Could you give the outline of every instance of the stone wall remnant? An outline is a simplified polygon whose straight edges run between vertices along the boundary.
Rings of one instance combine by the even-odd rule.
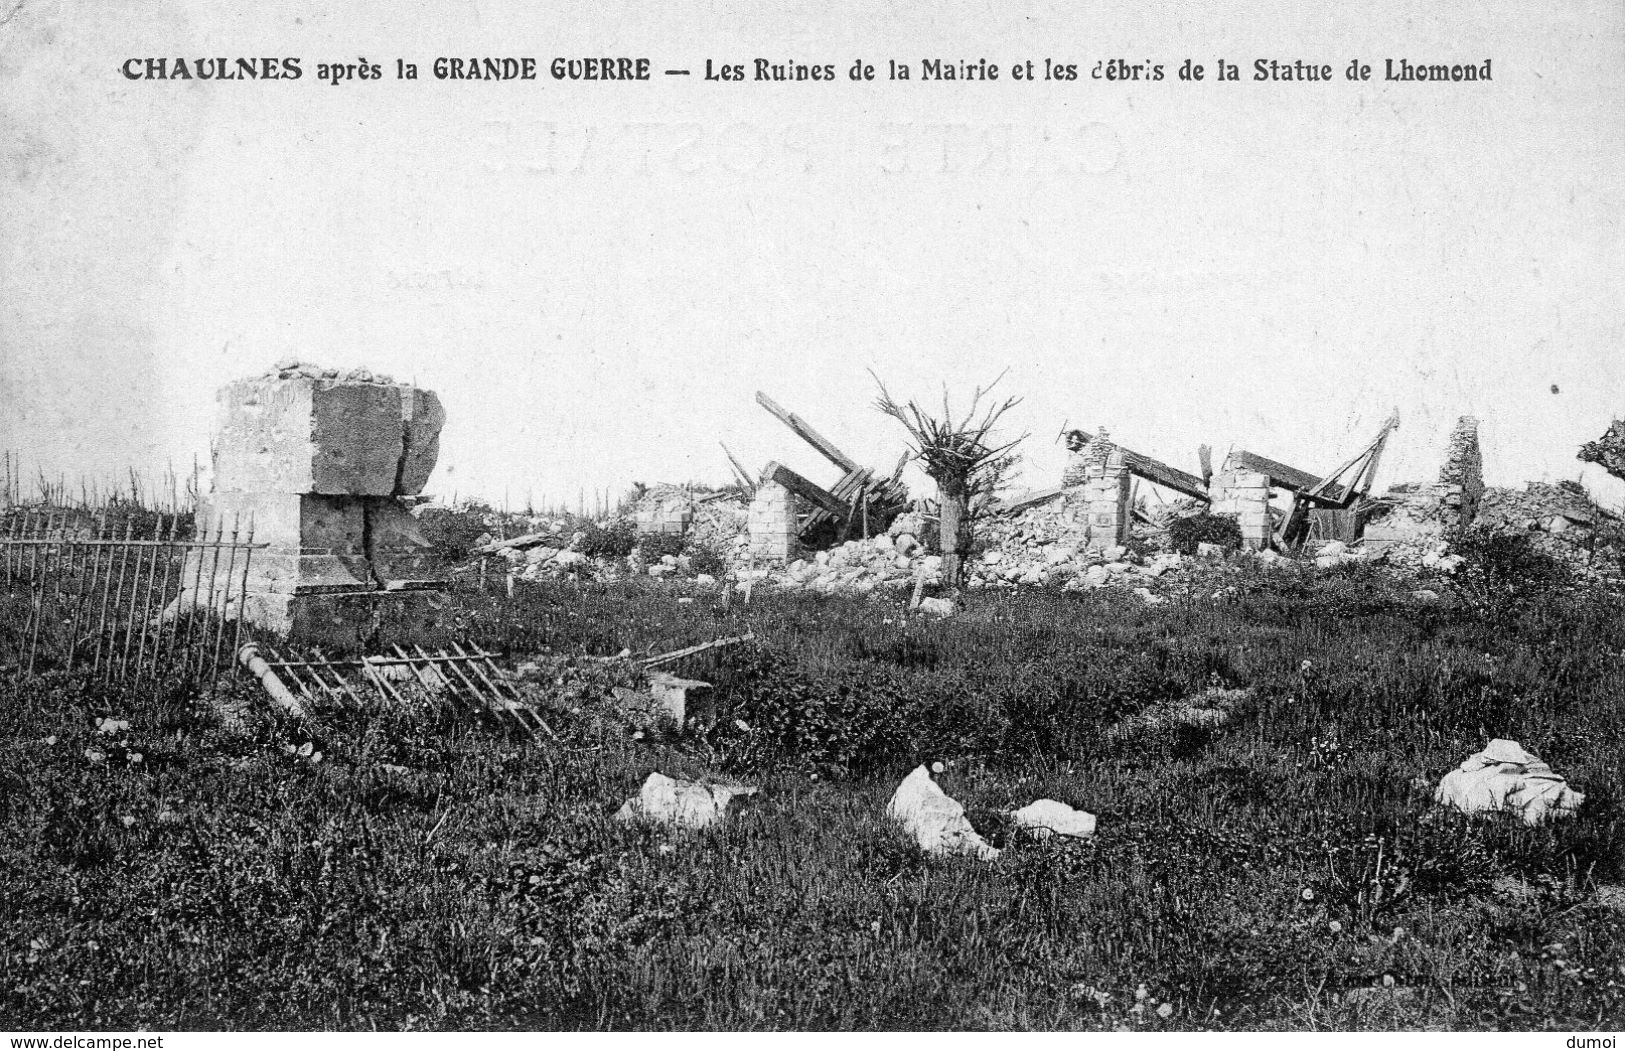
[[[1478,432],[1479,421],[1470,415],[1459,418],[1447,440],[1445,454],[1437,481],[1414,489],[1393,491],[1385,498],[1391,505],[1385,514],[1368,522],[1362,531],[1366,542],[1373,550],[1401,543],[1441,539],[1445,534],[1471,525],[1478,516],[1485,492]]]
[[[1447,525],[1463,528],[1471,524],[1477,515],[1484,491],[1481,452],[1478,437],[1479,420],[1471,416],[1462,416],[1458,421],[1447,440],[1446,453],[1435,491],[1440,504],[1440,512]]]

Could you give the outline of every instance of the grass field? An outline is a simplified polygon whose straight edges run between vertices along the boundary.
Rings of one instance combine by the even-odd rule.
[[[1625,1019],[1625,764],[1625,624],[1618,599],[1572,591],[1483,593],[1429,604],[1366,568],[1320,574],[1252,567],[1196,582],[1161,607],[1109,593],[973,593],[959,617],[924,622],[889,600],[758,595],[749,608],[651,586],[521,586],[514,596],[464,594],[454,631],[525,660],[560,742],[538,742],[388,709],[331,718],[314,735],[270,716],[243,682],[226,699],[254,703],[246,725],[223,723],[216,707],[181,693],[156,699],[49,678],[0,685],[0,1027],[16,1029],[871,1028],[1618,1028]],[[1012,841],[997,862],[925,858],[881,814],[895,782],[920,761],[949,763],[941,782],[976,818],[1047,796],[1099,814],[1099,834],[1078,844]],[[751,628],[759,639],[682,669],[717,683],[718,728],[699,739],[635,739],[604,697],[618,670],[566,657],[673,647]],[[1574,819],[1536,828],[1439,811],[1430,798],[1438,777],[1494,737],[1518,739],[1588,795]],[[618,824],[609,817],[650,772],[739,776],[765,789],[753,805],[700,834]],[[1160,728],[1140,716],[1213,685],[1251,691],[1225,726]]]

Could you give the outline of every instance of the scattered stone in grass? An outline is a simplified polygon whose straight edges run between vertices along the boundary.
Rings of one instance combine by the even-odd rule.
[[[970,854],[984,861],[993,861],[1001,852],[985,841],[972,826],[961,804],[947,795],[933,780],[926,766],[920,765],[899,784],[886,809],[887,816],[903,824],[922,850],[933,855]]]
[[[94,749],[86,749],[84,752],[85,758],[92,763],[98,763],[103,761],[107,758],[105,753]]]
[[[920,613],[934,615],[940,617],[952,616],[956,611],[955,605],[951,600],[937,597],[922,598],[917,608]]]
[[[1569,787],[1565,779],[1513,740],[1495,739],[1490,741],[1486,749],[1467,758],[1457,769],[1446,774],[1435,792],[1436,801],[1471,815],[1501,813],[1514,813],[1530,826],[1549,818],[1571,815],[1584,801],[1585,796]]]
[[[1053,835],[1071,838],[1083,838],[1093,835],[1096,829],[1096,816],[1051,799],[1039,799],[1025,807],[1015,811],[1011,815],[1016,825],[1027,830],[1036,839],[1046,839]]]
[[[1346,989],[1342,994],[1343,1003],[1353,1006],[1376,1006],[1381,1004],[1398,1005],[1411,1005],[1421,999],[1422,991],[1414,986],[1397,986],[1393,974],[1383,974],[1380,985]]]
[[[630,822],[641,820],[692,829],[704,828],[722,819],[735,799],[755,795],[759,790],[755,787],[732,782],[712,781],[693,781],[673,778],[656,772],[649,775],[637,796],[629,798],[614,816],[617,821]]]
[[[1226,689],[1219,687],[1210,687],[1182,700],[1154,705],[1113,725],[1107,732],[1109,740],[1119,741],[1135,736],[1180,728],[1215,729],[1225,724],[1254,697],[1251,689]]]
[[[58,739],[55,735],[51,735],[44,738],[44,743],[49,746],[53,746],[57,743]]]
[[[131,724],[126,720],[121,720],[108,717],[109,718],[97,718],[96,723],[97,732],[104,734],[113,734],[128,731]]]

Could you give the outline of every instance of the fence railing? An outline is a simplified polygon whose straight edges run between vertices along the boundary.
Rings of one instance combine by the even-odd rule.
[[[394,644],[391,653],[346,659],[328,659],[319,649],[302,656],[282,653],[268,644],[254,643],[242,648],[239,661],[263,684],[270,699],[290,714],[302,718],[332,710],[365,708],[369,700],[386,702],[405,710],[438,708],[457,714],[481,716],[534,735],[540,730],[552,737],[554,732],[519,691],[510,677],[493,663],[493,653],[453,643],[452,649],[429,652],[416,645],[411,651]]]
[[[251,523],[220,521],[210,534],[194,535],[192,514],[70,509],[11,509],[0,514],[0,661],[30,675],[55,667],[103,680],[136,683],[174,677],[211,683],[221,672],[238,667],[233,655],[241,642],[249,565],[256,547]]]

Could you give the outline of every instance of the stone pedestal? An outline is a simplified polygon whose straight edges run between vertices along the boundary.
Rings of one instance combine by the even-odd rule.
[[[753,560],[770,563],[789,563],[800,557],[799,526],[796,510],[796,496],[777,482],[765,481],[759,485],[748,511],[747,526],[749,541],[749,553]]]
[[[230,383],[220,391],[212,492],[200,499],[196,517],[199,539],[252,539],[257,547],[247,559],[208,549],[195,550],[184,577],[191,600],[201,603],[223,590],[245,589],[243,608],[248,622],[311,641],[332,641],[353,631],[384,632],[389,641],[406,643],[422,635],[444,598],[420,594],[440,588],[445,569],[402,499],[419,493],[433,468],[444,414],[434,393],[380,380],[339,377],[296,366],[274,375]]]
[[[1082,491],[1084,505],[1088,520],[1087,546],[1091,550],[1101,550],[1122,544],[1129,538],[1129,504],[1130,482],[1129,473],[1118,456],[1102,465],[1090,465],[1086,470]]]

